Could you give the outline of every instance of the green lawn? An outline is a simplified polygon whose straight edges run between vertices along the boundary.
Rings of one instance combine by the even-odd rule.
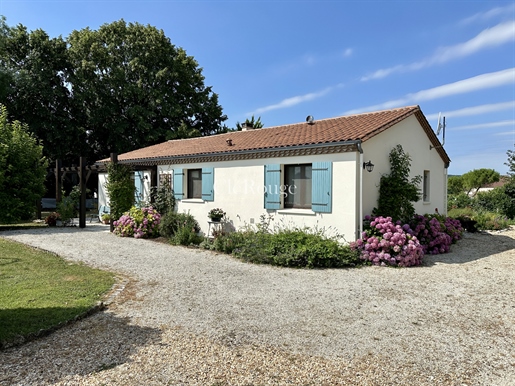
[[[0,239],[0,348],[7,344],[18,340],[20,336],[28,337],[42,330],[52,329],[62,323],[69,321],[91,309],[113,285],[115,281],[113,273],[90,268],[84,265],[69,262],[53,254],[36,249],[11,241]]]

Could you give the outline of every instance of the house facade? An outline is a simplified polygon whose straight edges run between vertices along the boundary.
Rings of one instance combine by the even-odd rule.
[[[135,181],[139,198],[146,199],[151,185],[170,183],[177,201],[177,211],[190,213],[197,219],[204,233],[208,232],[209,226],[207,214],[212,208],[222,208],[226,213],[226,220],[236,229],[259,222],[262,217],[271,218],[271,226],[288,227],[315,227],[342,235],[348,243],[358,238],[362,229],[362,220],[377,204],[380,177],[390,172],[389,153],[399,143],[412,158],[411,175],[424,177],[420,187],[423,199],[414,204],[417,213],[433,213],[437,207],[440,213],[446,212],[447,170],[450,160],[418,106],[409,107],[321,120],[309,120],[297,124],[227,133],[213,136],[170,141],[119,155],[119,162],[136,166]],[[99,175],[99,205],[108,204],[104,186],[105,175]],[[365,168],[368,161],[374,165],[371,172]]]

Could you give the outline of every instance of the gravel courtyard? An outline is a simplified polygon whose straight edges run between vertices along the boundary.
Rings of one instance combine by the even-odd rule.
[[[515,385],[515,230],[498,233],[467,234],[448,254],[425,258],[425,266],[399,269],[372,267],[320,270],[289,269],[247,264],[229,256],[208,251],[175,247],[149,240],[120,238],[110,234],[105,226],[96,225],[85,228],[46,228],[35,230],[1,232],[0,236],[54,252],[68,259],[115,272],[119,278],[118,290],[108,299],[109,309],[63,328],[47,337],[0,352],[0,385],[392,385]]]

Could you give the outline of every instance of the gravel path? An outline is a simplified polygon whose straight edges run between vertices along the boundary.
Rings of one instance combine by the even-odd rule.
[[[424,267],[396,269],[375,267],[335,270],[288,269],[247,264],[222,254],[171,246],[154,241],[122,238],[110,234],[104,226],[94,225],[82,230],[77,228],[60,228],[2,232],[0,236],[51,251],[71,260],[110,270],[130,281],[110,305],[108,310],[66,327],[45,338],[0,352],[0,385],[253,385],[258,384],[431,385],[515,385],[515,230],[498,233],[467,234],[448,254],[425,258]]]

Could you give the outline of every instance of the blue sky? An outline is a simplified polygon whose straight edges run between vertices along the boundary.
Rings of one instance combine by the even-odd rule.
[[[227,124],[230,128],[254,114],[267,126],[301,122],[309,115],[319,119],[402,106],[418,104],[435,130],[439,112],[446,116],[447,125],[445,147],[452,161],[448,174],[461,174],[476,168],[491,168],[506,174],[506,151],[515,147],[515,1],[416,1],[347,1],[245,0],[223,1],[152,1],[0,0],[0,14],[6,16],[8,25],[24,24],[30,30],[41,28],[51,36],[68,36],[71,31],[89,27],[96,30],[100,25],[118,20],[152,25],[163,30],[175,45],[184,48],[202,66],[206,85],[212,86],[228,118]]]

